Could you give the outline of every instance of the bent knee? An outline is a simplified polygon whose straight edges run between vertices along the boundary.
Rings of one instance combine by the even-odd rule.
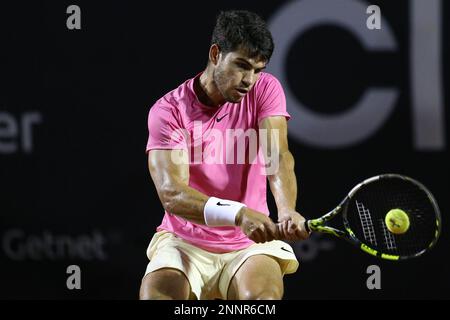
[[[139,298],[142,300],[185,300],[189,299],[190,293],[190,285],[185,275],[181,271],[173,269],[160,269],[146,275],[142,281],[139,294]]]
[[[242,294],[240,298],[243,300],[281,300],[283,295],[283,290],[279,288],[268,288],[263,290],[257,291],[245,290]]]
[[[140,292],[139,299],[142,300],[180,300],[182,299],[177,299],[174,295],[170,295],[164,294],[164,293],[157,290],[141,290]]]

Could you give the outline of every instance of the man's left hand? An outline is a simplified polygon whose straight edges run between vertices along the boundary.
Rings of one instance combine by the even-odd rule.
[[[287,210],[278,213],[278,219],[279,223],[275,226],[277,226],[278,239],[281,240],[295,241],[298,240],[304,240],[308,239],[310,234],[305,228],[305,223],[306,219],[300,214],[294,210]]]

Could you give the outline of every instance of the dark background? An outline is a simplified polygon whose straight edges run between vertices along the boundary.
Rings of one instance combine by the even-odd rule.
[[[159,2],[103,1],[88,2],[34,1],[3,4],[0,9],[0,114],[14,120],[18,127],[17,137],[5,135],[6,125],[0,122],[0,143],[17,146],[16,151],[0,152],[0,299],[136,299],[141,279],[147,264],[145,250],[164,213],[149,176],[146,163],[147,117],[149,109],[157,99],[203,69],[206,64],[211,34],[217,12],[226,9],[246,9],[256,11],[269,20],[290,1],[227,1],[208,2],[164,1]],[[286,58],[287,85],[305,106],[324,116],[338,114],[352,107],[369,86],[397,88],[398,95],[393,112],[378,130],[367,138],[352,145],[331,148],[308,144],[290,135],[290,148],[295,158],[299,192],[297,209],[307,217],[316,217],[333,208],[355,184],[370,176],[387,172],[406,174],[424,183],[434,194],[442,211],[443,234],[435,249],[420,259],[398,263],[380,261],[342,242],[327,236],[317,236],[294,247],[302,265],[297,273],[286,277],[285,299],[441,299],[450,297],[450,241],[447,231],[447,212],[449,208],[449,115],[446,111],[449,99],[449,29],[450,5],[441,0],[441,84],[445,141],[443,147],[425,150],[415,145],[413,136],[411,74],[411,1],[372,1],[380,6],[382,15],[389,25],[396,42],[395,51],[375,52],[366,50],[347,29],[329,24],[318,25],[298,36]],[[85,247],[84,254],[53,247],[54,256],[39,251],[44,239],[51,238]],[[78,264],[82,273],[82,290],[68,290],[66,267]],[[66,9],[71,3],[81,7],[81,30],[68,30]],[[381,290],[368,290],[366,268],[377,264],[381,269]],[[37,114],[40,119],[32,128],[32,147],[23,146],[26,133],[20,125],[29,114]],[[93,239],[101,239],[99,250],[90,251]],[[11,234],[18,235],[13,242],[6,241]],[[360,18],[364,22],[368,15],[363,11]],[[28,248],[25,253],[18,255],[20,248]],[[273,199],[269,197],[270,207],[274,210]]]

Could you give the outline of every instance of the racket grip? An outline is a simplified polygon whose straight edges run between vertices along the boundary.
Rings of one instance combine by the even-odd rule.
[[[305,220],[304,225],[305,230],[309,233],[311,232],[311,230],[309,226],[309,220]]]

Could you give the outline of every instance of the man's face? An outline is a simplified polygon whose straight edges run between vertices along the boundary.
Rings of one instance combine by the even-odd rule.
[[[262,70],[266,67],[266,61],[256,58],[250,58],[245,50],[240,49],[226,54],[221,53],[218,62],[215,66],[214,73],[214,81],[219,91],[227,102],[235,103],[240,102],[247,93],[253,86],[258,79]]]

